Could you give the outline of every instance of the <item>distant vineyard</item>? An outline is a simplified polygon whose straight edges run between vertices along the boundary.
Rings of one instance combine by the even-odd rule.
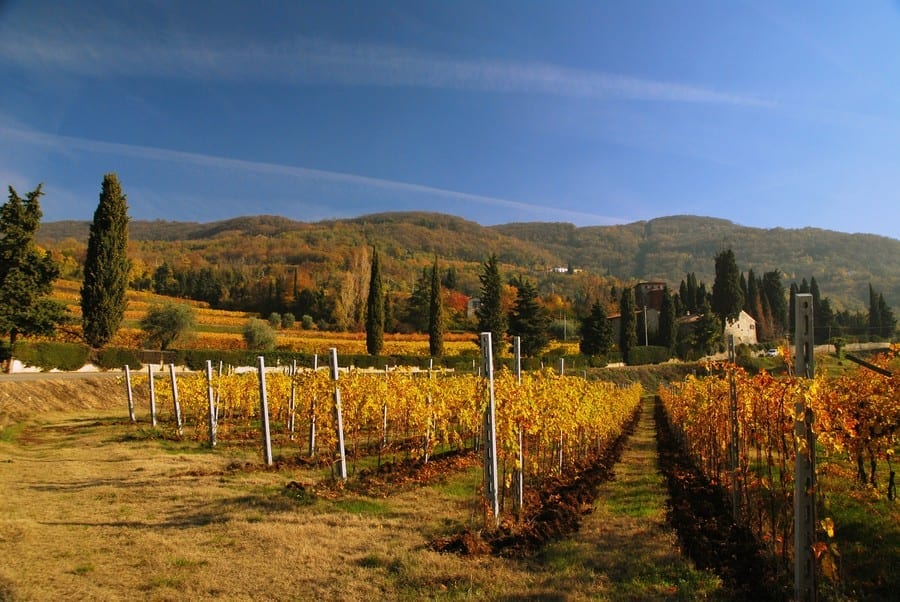
[[[197,325],[196,332],[180,345],[188,349],[221,350],[241,350],[246,348],[241,331],[253,314],[245,312],[213,309],[203,302],[172,298],[147,292],[127,291],[128,305],[123,326],[116,334],[110,344],[115,347],[141,348],[144,334],[137,326],[150,306],[167,302],[183,303],[194,307]],[[325,354],[331,348],[336,348],[341,355],[367,355],[365,332],[334,332],[302,329],[298,323],[293,328],[276,330],[276,345],[278,349],[300,353]],[[387,334],[385,336],[383,355],[429,357],[428,334]],[[444,333],[444,353],[449,356],[476,355],[478,351],[477,335],[473,333]],[[80,283],[72,280],[58,280],[54,286],[53,298],[66,304],[73,316],[80,317]],[[563,355],[577,355],[579,351],[577,341],[555,342],[554,347]],[[78,342],[79,325],[68,326],[62,338]]]

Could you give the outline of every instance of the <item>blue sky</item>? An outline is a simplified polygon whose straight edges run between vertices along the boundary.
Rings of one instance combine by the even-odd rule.
[[[0,182],[23,192],[45,182],[44,219],[92,219],[104,172],[117,171],[135,219],[210,221],[241,215],[274,214],[307,221],[399,210],[427,210],[455,214],[487,225],[517,221],[564,221],[582,225],[620,224],[674,214],[707,215],[759,227],[814,227],[900,237],[900,5],[894,2],[587,1],[441,2],[55,2],[0,0]]]

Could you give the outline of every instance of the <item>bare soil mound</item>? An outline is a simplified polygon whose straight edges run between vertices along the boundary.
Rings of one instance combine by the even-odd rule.
[[[65,373],[30,374],[27,380],[15,377],[19,375],[0,375],[0,424],[23,421],[43,413],[81,409],[109,409],[120,407],[127,418],[127,406],[125,386],[121,377],[114,373],[100,373],[80,374],[76,376]]]

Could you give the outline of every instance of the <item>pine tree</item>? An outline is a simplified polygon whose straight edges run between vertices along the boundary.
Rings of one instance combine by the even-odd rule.
[[[430,301],[429,306],[429,349],[431,357],[442,357],[444,352],[443,337],[445,323],[442,296],[442,291],[437,259],[436,258],[431,273]]]
[[[738,269],[733,251],[730,248],[719,253],[715,258],[715,280],[713,286],[712,301],[711,305],[714,312],[721,320],[723,327],[727,322],[731,322],[737,319],[744,304],[743,294],[740,288],[740,273]]]
[[[699,318],[696,324],[694,333],[697,346],[703,355],[707,355],[712,352],[721,338],[723,331],[723,327],[720,320],[711,309],[707,299],[704,295],[701,299],[698,309]]]
[[[869,302],[868,321],[869,333],[875,336],[879,336],[882,328],[881,306],[878,302],[878,296],[870,282],[869,287]]]
[[[503,338],[507,329],[507,320],[502,308],[502,283],[496,254],[492,254],[482,266],[482,273],[478,276],[481,283],[480,304],[476,312],[479,332],[492,332],[492,346],[494,356],[498,356],[501,350]]]
[[[430,271],[426,266],[415,283],[411,294],[406,303],[406,311],[404,315],[404,320],[417,332],[426,332],[428,327],[428,321],[430,297],[430,288],[431,282]]]
[[[381,353],[384,343],[385,310],[384,299],[384,290],[378,253],[373,249],[371,264],[370,279],[367,303],[366,320],[366,342],[367,352],[371,355],[377,355]]]
[[[535,286],[525,279],[519,283],[516,301],[509,322],[509,334],[520,337],[520,349],[523,356],[528,357],[535,357],[549,345],[549,328],[551,320],[548,312],[538,301],[538,295]]]
[[[92,348],[99,348],[107,344],[117,332],[122,322],[127,304],[126,295],[130,269],[130,261],[127,256],[128,228],[129,223],[127,202],[115,173],[109,173],[104,176],[98,205],[90,228],[81,294],[81,299],[83,334],[86,341]]]
[[[635,302],[632,288],[626,287],[621,296],[619,305],[621,330],[619,334],[619,347],[622,354],[623,361],[627,364],[630,358],[631,350],[637,346],[637,338],[636,327],[637,319],[635,313]]]
[[[614,341],[613,330],[603,303],[598,300],[592,305],[589,315],[582,321],[581,336],[579,345],[581,353],[592,356],[605,355],[613,345]]]
[[[881,322],[880,337],[891,340],[896,330],[897,325],[897,321],[894,316],[892,309],[887,304],[882,293],[879,293],[878,297],[879,315],[880,313]]]
[[[38,199],[43,195],[41,184],[36,189],[26,195],[25,199],[20,198],[12,186],[9,187],[9,200],[0,209],[0,334],[9,338],[9,350],[0,349],[6,370],[10,367],[15,344],[19,335],[51,335],[57,325],[70,321],[65,306],[48,298],[54,280],[59,276],[59,267],[49,254],[38,249],[34,240],[42,215]]]

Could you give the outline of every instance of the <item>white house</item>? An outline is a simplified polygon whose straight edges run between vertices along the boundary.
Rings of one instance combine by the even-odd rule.
[[[735,345],[741,344],[754,345],[758,343],[755,319],[742,309],[736,321],[727,321],[724,331],[724,337],[726,342],[730,334],[734,336]]]

